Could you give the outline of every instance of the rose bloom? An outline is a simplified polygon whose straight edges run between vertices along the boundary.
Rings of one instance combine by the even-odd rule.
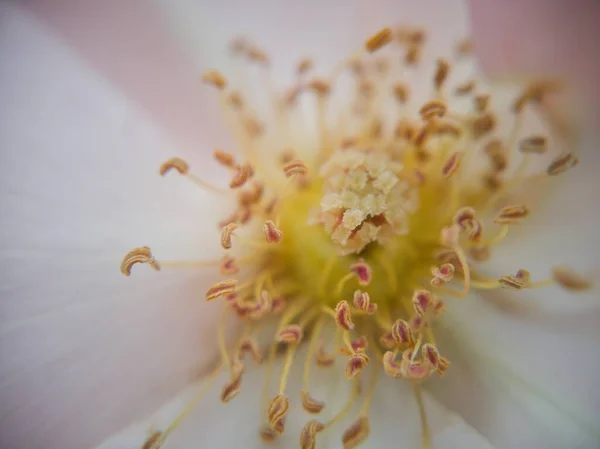
[[[551,76],[515,74],[495,81],[483,76],[473,51],[465,5],[458,0],[441,2],[224,3],[210,6],[191,1],[89,5],[5,5],[0,8],[2,193],[2,337],[0,446],[4,448],[173,448],[214,447],[593,448],[599,443],[598,304],[595,287],[598,264],[598,154],[595,143],[598,131],[585,106],[566,106],[567,83]]]

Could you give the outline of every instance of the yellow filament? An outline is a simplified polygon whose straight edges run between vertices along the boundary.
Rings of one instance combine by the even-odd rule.
[[[297,344],[289,345],[286,353],[286,357],[282,371],[279,388],[279,393],[280,395],[284,394],[292,363],[295,352],[297,348]],[[298,324],[301,329],[304,329],[307,323],[311,320],[314,315],[314,312],[310,312],[302,318]]]
[[[464,285],[463,289],[460,293],[461,297],[463,297],[467,295],[469,291],[470,283],[470,268],[467,260],[463,251],[459,246],[456,246],[453,248],[455,252],[463,270],[464,278]]]
[[[324,430],[330,428],[342,419],[350,410],[353,406],[359,394],[358,380],[355,380],[352,387],[352,391],[348,400],[342,409],[324,425]]]
[[[499,243],[508,235],[509,227],[508,225],[502,225],[501,229],[497,235],[483,242],[481,245],[485,247],[486,246],[493,246]]]
[[[350,352],[354,352],[352,346],[350,339],[350,335],[349,331],[344,330],[342,336],[343,334],[343,340],[347,348]]]
[[[156,261],[161,267],[178,268],[203,267],[219,266],[223,262],[219,259],[212,260],[207,260],[185,261]]]
[[[348,281],[355,276],[355,274],[351,272],[346,275],[340,279],[340,280],[337,284],[335,290],[335,295],[339,297],[344,287],[347,282]]]
[[[376,363],[373,368],[367,392],[366,391],[365,399],[361,408],[360,414],[365,416],[368,415],[369,410],[371,405],[379,376],[379,371],[382,364]]]
[[[310,369],[312,364],[314,352],[315,352],[316,348],[317,341],[325,321],[323,317],[318,319],[318,320],[313,330],[310,341],[306,356],[305,361],[303,376],[303,382],[304,390],[308,390],[309,386],[310,374]]]
[[[221,195],[231,195],[232,193],[230,190],[214,186],[211,184],[192,174],[187,174],[187,176],[190,180],[203,189]]]
[[[413,386],[416,400],[418,405],[422,429],[423,449],[431,449],[431,437],[427,417],[422,396],[421,388],[417,383],[413,383]]]

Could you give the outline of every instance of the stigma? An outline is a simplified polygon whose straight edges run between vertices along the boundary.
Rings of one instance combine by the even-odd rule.
[[[230,377],[221,389],[221,401],[233,407],[249,365],[265,365],[265,393],[256,432],[267,444],[286,433],[286,418],[291,407],[301,407],[307,412],[307,422],[297,440],[301,449],[317,448],[319,435],[344,418],[358,401],[363,403],[352,424],[338,436],[346,449],[357,447],[370,435],[369,411],[380,374],[413,384],[421,412],[424,448],[430,439],[419,388],[432,376],[441,376],[453,366],[436,345],[436,322],[443,319],[446,304],[479,289],[525,290],[556,285],[574,292],[590,288],[590,281],[566,267],[555,267],[547,279],[533,279],[526,268],[489,278],[481,268],[513,228],[526,221],[536,205],[524,200],[522,187],[563,173],[577,165],[579,157],[572,150],[569,130],[557,125],[560,114],[545,100],[559,91],[559,83],[547,79],[526,82],[509,103],[495,102],[494,92],[474,76],[461,77],[470,61],[471,42],[459,41],[454,54],[425,61],[426,32],[418,28],[384,29],[366,40],[363,47],[335,67],[330,78],[312,78],[313,60],[299,60],[293,85],[278,92],[265,80],[265,94],[272,98],[270,119],[260,118],[252,104],[217,70],[206,71],[201,80],[214,88],[241,154],[216,148],[213,156],[229,180],[224,186],[211,185],[192,173],[187,162],[174,156],[158,169],[162,176],[177,174],[232,203],[232,215],[215,218],[224,257],[214,260],[170,262],[156,259],[149,247],[134,248],[123,259],[120,270],[129,277],[135,264],[146,264],[156,271],[175,267],[214,269],[216,280],[206,291],[205,300],[222,303],[223,313],[217,336],[221,359],[214,373],[226,370]],[[311,394],[310,379],[314,369],[339,369],[339,378],[351,384],[348,402],[341,410],[330,410],[326,403]],[[231,56],[270,79],[270,57],[244,38],[231,43]],[[303,385],[300,397],[289,397],[287,385],[290,372],[297,368],[298,348],[303,345]],[[231,317],[240,321],[239,335],[233,346],[226,345],[225,324]],[[144,447],[157,449],[175,426],[153,434]],[[314,127],[308,127],[299,103],[312,104]],[[538,117],[543,127],[527,133],[528,116]],[[274,360],[280,359],[282,367],[278,380],[273,379]],[[316,132],[313,145],[298,136]],[[351,90],[340,80],[350,80]]]

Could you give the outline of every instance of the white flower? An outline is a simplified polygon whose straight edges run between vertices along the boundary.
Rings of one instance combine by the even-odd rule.
[[[257,432],[265,420],[264,369],[247,368],[239,395],[227,404],[220,404],[221,387],[231,378],[230,372],[215,374],[217,383],[181,422],[177,420],[201,387],[191,383],[208,370],[217,352],[219,304],[204,302],[204,292],[218,279],[211,270],[173,269],[167,259],[187,260],[220,258],[218,221],[226,216],[228,203],[171,172],[164,180],[157,175],[160,164],[176,155],[184,157],[192,172],[211,185],[226,185],[211,154],[215,147],[233,148],[234,143],[218,117],[218,94],[200,84],[188,90],[194,75],[217,67],[264,111],[269,96],[262,75],[247,74],[232,64],[225,46],[242,31],[268,50],[278,87],[293,81],[290,70],[303,55],[315,56],[317,74],[324,75],[375,31],[395,22],[424,24],[429,34],[424,66],[440,55],[450,57],[455,40],[467,36],[466,17],[462,2],[394,5],[366,3],[274,3],[249,7],[246,3],[206,6],[183,0],[164,9],[174,32],[182,39],[191,68],[170,52],[173,42],[157,18],[153,28],[145,28],[156,16],[145,7],[130,15],[135,32],[121,45],[136,50],[134,37],[160,43],[155,51],[118,62],[113,54],[78,54],[77,45],[90,49],[97,44],[80,44],[76,28],[66,28],[75,49],[61,41],[45,23],[21,8],[4,5],[0,10],[0,55],[11,63],[0,66],[0,136],[2,179],[1,221],[3,285],[0,384],[0,447],[88,448],[136,421],[146,419],[103,442],[105,448],[142,448],[154,432],[169,433],[163,447],[263,447]],[[445,311],[433,326],[440,353],[452,362],[441,379],[433,377],[417,389],[408,381],[379,376],[371,397],[369,380],[380,364],[372,351],[370,367],[362,369],[362,397],[333,427],[317,434],[317,447],[339,446],[342,432],[365,411],[370,423],[369,437],[360,447],[423,447],[424,421],[433,447],[554,447],[593,448],[600,438],[593,419],[599,414],[597,300],[588,292],[576,295],[555,287],[529,291],[485,290],[464,298],[444,298]],[[582,161],[573,171],[542,185],[543,198],[526,191],[531,214],[521,227],[512,226],[481,273],[471,286],[489,287],[497,277],[528,268],[534,281],[548,277],[552,267],[565,264],[584,274],[598,266],[598,214],[593,205],[598,188],[594,133],[583,133],[577,152]],[[325,423],[353,397],[353,383],[343,375],[346,355],[330,369],[311,369],[310,396],[325,402],[325,410],[315,417]],[[299,347],[283,390],[290,403],[281,443],[296,448],[302,428],[311,417],[299,407],[306,347]],[[302,104],[305,114],[288,140],[273,132],[260,148],[317,147],[321,129],[308,123],[315,114],[310,104]],[[149,245],[163,268],[158,274],[147,266],[135,266],[130,280],[118,273],[118,258],[135,246]],[[277,225],[284,231],[282,246],[293,229],[284,214],[266,227],[273,240],[279,240]],[[378,222],[372,221],[367,243],[388,245],[398,236],[380,235]],[[411,79],[409,96],[427,98],[431,80]],[[369,293],[379,310],[395,310],[377,288]],[[129,70],[158,55],[154,73],[133,73]],[[330,288],[344,292],[356,289],[354,275]],[[299,329],[309,341],[313,329],[288,328],[283,339],[299,338]],[[304,247],[311,262],[320,260],[311,246],[309,233]],[[274,373],[267,402],[275,395],[281,377]],[[462,288],[463,275],[457,271],[455,283],[435,288]],[[421,197],[410,205],[424,211],[431,200]],[[500,88],[491,99],[503,105],[508,94]],[[443,237],[455,243],[457,228],[449,228]],[[269,159],[267,152],[254,162],[257,170]],[[308,303],[306,310],[319,310],[326,302]],[[277,128],[274,116],[265,118],[267,129]],[[371,268],[367,257],[354,273]],[[507,282],[531,284],[525,275]],[[326,321],[323,332],[333,331],[333,321]],[[170,85],[178,101],[169,104]],[[371,286],[381,282],[376,268]],[[283,356],[275,364],[285,371]],[[412,236],[410,225],[401,238]],[[467,63],[462,74],[472,75]],[[354,92],[348,84],[341,92]]]

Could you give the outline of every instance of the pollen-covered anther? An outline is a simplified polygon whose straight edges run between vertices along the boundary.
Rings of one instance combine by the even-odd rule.
[[[165,440],[163,432],[157,431],[151,434],[146,440],[140,449],[160,449]]]
[[[264,221],[263,229],[264,233],[266,242],[271,243],[280,243],[283,238],[283,232],[277,228],[273,221],[269,220]]]
[[[221,281],[214,284],[207,290],[206,295],[206,300],[211,301],[216,299],[220,297],[229,295],[235,292],[238,281],[234,279],[228,279],[230,280]]]
[[[514,275],[502,276],[498,280],[500,287],[507,289],[512,290],[518,291],[530,287],[530,274],[527,270],[521,269]]]
[[[221,90],[227,88],[227,80],[219,71],[215,70],[209,70],[202,75],[202,81],[212,85]]]
[[[315,362],[317,366],[324,367],[328,367],[334,364],[335,360],[334,356],[326,351],[323,345],[322,344],[319,348],[315,357]]]
[[[522,205],[516,205],[514,206],[508,206],[501,209],[496,216],[493,221],[498,224],[514,224],[519,222],[526,218],[529,214],[529,210],[526,206]]]
[[[386,45],[391,42],[393,37],[393,33],[391,29],[386,27],[381,30],[369,38],[365,43],[365,48],[370,54],[382,48]]]
[[[534,135],[523,139],[519,143],[519,151],[522,153],[529,153],[542,154],[547,151],[547,140],[545,136]]]
[[[170,170],[174,169],[182,175],[186,175],[189,171],[189,165],[183,159],[176,157],[170,159],[163,163],[160,167],[159,172],[161,176],[165,176]]]
[[[450,65],[445,59],[441,58],[436,61],[436,69],[434,77],[434,85],[436,89],[440,89],[446,80],[450,69]]]
[[[476,95],[474,99],[474,103],[476,111],[480,113],[484,113],[487,109],[489,104],[490,99],[490,95],[486,94],[478,94],[480,95]]]
[[[439,286],[449,282],[452,280],[455,272],[455,268],[453,264],[447,263],[442,265],[438,268],[439,267],[432,267],[432,273],[433,277],[430,283],[435,286]]]
[[[239,273],[239,267],[238,267],[235,259],[231,256],[225,255],[221,260],[219,267],[219,270],[222,275],[233,275]]]
[[[489,158],[494,172],[500,172],[504,171],[507,167],[508,163],[506,155],[507,151],[504,145],[499,139],[494,139],[488,142],[484,148],[484,151]]]
[[[242,375],[244,371],[244,367],[243,363],[238,360],[234,362],[234,363],[231,369],[231,373],[230,380],[223,386],[220,397],[222,402],[226,403],[232,400],[239,392],[241,388]]]
[[[475,139],[479,138],[484,136],[491,132],[495,128],[496,124],[496,118],[493,113],[486,112],[479,115],[471,121],[471,130]]]
[[[276,340],[277,342],[291,344],[296,344],[300,343],[303,337],[303,330],[299,325],[291,324],[286,326],[277,333]]]
[[[561,154],[553,160],[546,170],[548,175],[553,176],[563,173],[577,165],[579,162],[579,160],[573,153],[567,152]]]
[[[399,103],[404,104],[407,102],[409,93],[408,88],[405,84],[401,83],[396,83],[393,87],[393,93],[395,98]]]
[[[461,156],[462,156],[461,152],[455,152],[451,154],[443,165],[441,171],[443,176],[447,178],[451,176],[457,171],[460,166]]]
[[[439,375],[443,375],[449,364],[449,361],[445,358],[441,356],[436,346],[430,343],[426,343],[422,345],[421,350],[424,361],[425,360],[434,368]]]
[[[401,365],[397,363],[395,359],[394,352],[390,351],[384,352],[382,364],[383,362],[384,371],[389,377],[395,378],[402,377],[402,372]]]
[[[294,160],[284,164],[283,169],[285,176],[289,178],[295,175],[307,175],[308,171],[308,168],[305,163],[299,160]]]
[[[372,277],[372,271],[370,267],[367,262],[361,259],[350,266],[350,271],[354,273],[357,276],[359,285],[363,286],[367,286],[370,284]]]
[[[361,352],[365,352],[368,346],[368,342],[365,336],[361,336],[350,342],[350,348],[345,347],[341,347],[339,351],[342,355],[350,356],[356,353]]]
[[[263,51],[257,47],[253,46],[247,50],[247,55],[250,61],[251,61],[264,66],[268,65],[269,61],[268,55]]]
[[[314,62],[309,58],[304,58],[299,61],[297,66],[296,71],[298,75],[302,75],[304,74],[313,68],[314,64]]]
[[[335,310],[336,323],[341,329],[348,331],[354,329],[354,324],[351,318],[350,307],[347,301],[342,300],[337,303]]]
[[[329,93],[331,88],[330,83],[324,80],[317,79],[313,79],[310,83],[308,83],[307,87],[316,93],[320,97],[326,97]]]
[[[419,111],[421,117],[424,121],[428,121],[437,118],[442,117],[445,115],[447,108],[444,102],[437,100],[433,100],[424,104]]]
[[[356,290],[354,294],[353,301],[354,306],[358,309],[370,315],[376,312],[377,308],[377,304],[370,304],[370,297],[368,293],[360,290]]]
[[[370,425],[368,417],[363,415],[358,418],[352,425],[345,430],[342,436],[342,441],[344,449],[353,449],[357,447],[361,444],[368,438],[370,431]]]
[[[268,422],[270,426],[276,433],[281,434],[283,433],[285,424],[285,418],[288,412],[289,406],[289,402],[286,396],[280,394],[274,397],[271,401],[268,408],[267,412],[267,416]]]
[[[455,92],[456,95],[466,95],[472,92],[475,88],[475,83],[472,79],[463,83],[456,87]]]
[[[246,338],[239,344],[237,358],[240,359],[247,353],[251,354],[252,358],[256,364],[262,363],[263,357],[257,342],[251,338]]]
[[[427,312],[428,308],[434,301],[434,296],[429,291],[425,290],[417,290],[413,293],[412,300],[413,308],[418,315],[423,316]]]
[[[224,226],[221,232],[220,240],[221,246],[225,249],[230,249],[232,246],[232,234],[239,226],[235,223],[231,222]]]
[[[409,325],[405,320],[399,319],[393,323],[391,330],[391,336],[395,344],[399,346],[409,345],[410,346],[414,345],[414,338]]]
[[[248,181],[253,174],[253,170],[250,164],[245,163],[238,166],[233,177],[230,182],[229,186],[233,189],[241,187]]]
[[[235,168],[236,164],[235,158],[229,153],[228,153],[221,149],[216,149],[213,154],[218,163],[226,167],[231,168]]]
[[[481,239],[483,232],[483,226],[481,222],[476,218],[474,209],[470,207],[463,207],[456,212],[453,218],[453,222],[460,227],[461,230],[467,233],[469,240],[477,242]]]
[[[415,381],[421,381],[429,377],[433,370],[432,366],[427,362],[429,361],[413,360],[412,354],[413,356],[412,350],[405,350],[402,355],[402,359],[400,364],[401,368],[402,376],[407,379]]]
[[[120,266],[121,271],[124,275],[129,276],[131,275],[131,270],[133,266],[138,263],[149,264],[154,270],[159,271],[161,266],[156,261],[153,256],[149,247],[139,247],[133,249],[126,254],[123,259]]]
[[[312,420],[306,423],[301,432],[300,437],[300,449],[316,449],[316,435],[326,427],[323,424],[315,420]]]
[[[591,281],[582,276],[569,267],[562,266],[552,268],[552,276],[555,282],[559,284],[563,288],[570,291],[579,292],[591,289],[593,285]]]
[[[325,406],[324,402],[316,400],[310,396],[307,391],[302,390],[301,395],[302,405],[305,411],[312,414],[317,414],[321,412]]]
[[[278,433],[273,430],[270,426],[263,426],[260,431],[260,435],[263,442],[267,443],[271,443],[272,442],[277,438],[278,434]]]
[[[351,379],[358,375],[362,370],[365,367],[370,363],[369,357],[363,352],[356,352],[350,356],[346,364],[345,371],[346,378]]]

